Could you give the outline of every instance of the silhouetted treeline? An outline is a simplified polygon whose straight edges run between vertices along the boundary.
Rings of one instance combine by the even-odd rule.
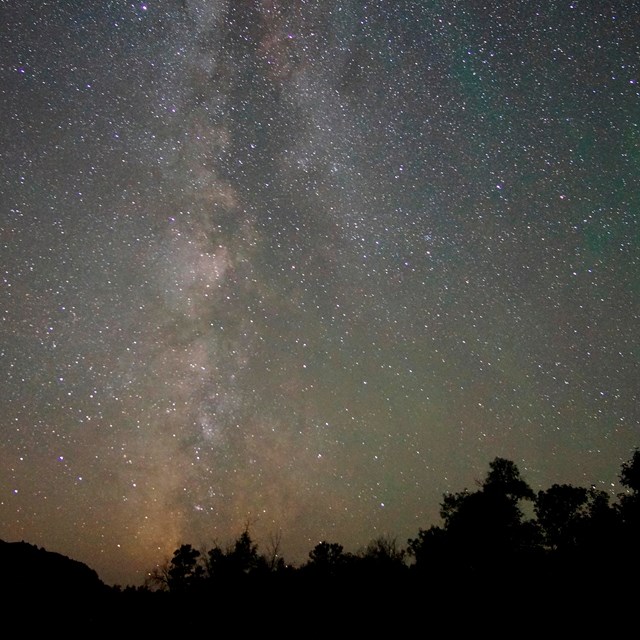
[[[309,552],[308,560],[298,568],[291,566],[278,554],[278,544],[267,554],[260,554],[247,529],[226,550],[217,545],[204,553],[185,543],[176,550],[172,558],[151,572],[145,588],[176,593],[210,589],[225,585],[293,581],[297,584],[318,582],[353,583],[398,582],[410,578],[436,579],[447,582],[491,575],[502,581],[506,575],[526,574],[541,579],[586,576],[615,571],[622,565],[638,564],[640,521],[640,451],[636,451],[629,462],[622,465],[620,480],[626,491],[613,503],[608,492],[559,483],[535,493],[512,461],[497,457],[490,463],[488,475],[475,489],[445,494],[441,506],[442,524],[423,529],[402,548],[393,538],[379,537],[358,553],[347,552],[338,542],[321,542]]]
[[[557,484],[535,493],[512,461],[497,457],[491,462],[486,477],[472,490],[444,494],[440,512],[442,523],[419,531],[404,547],[391,537],[379,536],[358,552],[347,552],[339,542],[322,541],[311,550],[306,561],[297,567],[287,563],[280,553],[280,539],[274,539],[266,552],[260,552],[247,527],[232,544],[200,550],[187,543],[176,549],[172,557],[152,570],[143,586],[106,587],[89,567],[24,543],[0,543],[0,562],[3,584],[19,594],[63,593],[71,599],[90,595],[106,605],[85,619],[114,622],[108,611],[124,612],[141,623],[160,612],[179,630],[200,629],[201,619],[188,617],[199,606],[216,607],[221,617],[239,605],[252,613],[254,623],[284,607],[305,611],[307,615],[357,615],[356,600],[386,619],[409,606],[449,607],[463,599],[467,606],[477,603],[477,611],[488,612],[498,603],[528,610],[529,602],[544,600],[546,610],[566,611],[567,598],[579,598],[583,604],[601,602],[605,596],[620,598],[635,593],[640,557],[640,451],[636,450],[630,460],[622,465],[619,479],[625,491],[612,501],[607,491]]]

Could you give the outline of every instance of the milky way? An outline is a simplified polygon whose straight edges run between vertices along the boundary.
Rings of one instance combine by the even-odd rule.
[[[185,541],[203,548],[232,541],[247,526],[263,551],[279,537],[285,560],[300,564],[319,540],[335,541],[354,551],[379,535],[395,536],[401,544],[438,520],[442,493],[475,486],[496,455],[512,459],[535,490],[561,481],[619,492],[618,472],[640,441],[639,380],[640,187],[640,5],[636,2],[485,2],[206,0],[91,3],[86,2],[0,1],[1,98],[0,345],[0,539],[28,541],[88,563],[109,583],[141,584],[147,572]]]

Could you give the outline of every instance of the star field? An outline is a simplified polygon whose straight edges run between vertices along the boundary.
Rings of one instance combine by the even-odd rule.
[[[640,5],[636,2],[488,2],[205,0],[95,2],[0,1],[0,103],[3,114],[0,189],[0,539],[28,541],[88,563],[108,583],[141,584],[147,572],[183,542],[206,545],[233,540],[247,524],[262,549],[281,532],[283,556],[298,564],[321,539],[355,550],[382,533],[405,539],[437,521],[442,493],[473,486],[496,455],[512,459],[535,490],[561,481],[619,492],[619,467],[640,443],[640,290]]]

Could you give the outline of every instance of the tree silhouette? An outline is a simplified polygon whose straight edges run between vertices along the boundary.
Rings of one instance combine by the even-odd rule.
[[[282,535],[281,531],[277,531],[275,534],[271,535],[267,551],[263,556],[264,561],[269,570],[273,572],[280,571],[286,569],[286,563],[284,559],[280,554]]]
[[[228,555],[229,560],[232,572],[236,575],[247,575],[259,570],[266,569],[266,562],[258,553],[258,546],[252,542],[248,529],[245,529],[236,540],[232,550]]]
[[[386,564],[400,566],[404,566],[404,559],[407,552],[398,546],[396,538],[382,535],[376,538],[369,542],[369,543],[362,553],[362,557],[370,559],[381,565]]]
[[[637,497],[640,493],[640,449],[636,449],[633,454],[631,459],[627,462],[623,463],[619,478],[622,485],[633,493],[631,494]]]
[[[319,578],[330,578],[335,577],[341,574],[350,560],[350,555],[344,552],[343,546],[338,543],[330,543],[326,541],[322,541],[315,546],[309,553],[309,560],[305,566],[306,570]]]
[[[440,513],[444,523],[443,528],[435,527],[419,531],[418,538],[409,540],[409,553],[415,560],[416,569],[425,571],[428,567],[424,565],[428,562],[431,568],[440,572],[466,572],[479,573],[490,570],[498,575],[500,571],[512,571],[536,549],[538,535],[535,523],[524,520],[524,514],[520,505],[523,500],[532,500],[534,496],[533,490],[522,478],[516,464],[504,458],[495,458],[490,464],[489,472],[477,491],[471,492],[467,490],[443,496]]]
[[[157,565],[150,571],[145,580],[144,587],[151,590],[168,591],[169,587],[169,574],[170,560],[166,558],[162,563]]]
[[[640,533],[640,450],[636,449],[633,454],[631,459],[622,465],[619,477],[621,484],[625,487],[627,491],[619,495],[619,510],[622,517],[625,528],[636,533]]]
[[[482,486],[483,492],[494,492],[499,493],[507,497],[512,501],[517,501],[523,499],[528,499],[532,500],[535,496],[533,491],[527,483],[522,478],[519,470],[513,461],[504,458],[496,457],[493,461],[489,463],[490,470]]]
[[[274,569],[283,567],[285,561],[279,562],[272,557],[268,558],[259,554],[257,545],[253,541],[247,527],[226,551],[217,544],[208,551],[205,559],[206,573],[209,582],[217,584],[228,582],[242,580],[248,577],[254,578],[259,575],[265,575]],[[273,561],[273,569],[269,562]],[[272,550],[273,554],[278,552]]]
[[[584,522],[588,517],[587,503],[589,494],[585,488],[564,484],[554,484],[547,490],[538,492],[534,507],[538,523],[542,532],[544,543],[548,549],[555,551],[568,551],[576,547],[580,540],[580,536],[584,528]]]
[[[407,553],[405,549],[399,547],[396,538],[383,535],[371,540],[362,552],[358,556],[355,565],[361,578],[368,581],[383,582],[396,581],[400,580],[408,569],[405,559]]]
[[[535,528],[529,523],[524,523],[524,516],[520,501],[533,499],[534,493],[527,483],[521,478],[519,470],[513,462],[502,458],[496,458],[490,464],[490,471],[482,485],[480,490],[473,493],[464,492],[444,501],[442,513],[446,529],[460,545],[464,547],[474,565],[486,562],[493,564],[506,562],[515,554],[520,552],[535,544]]]
[[[442,572],[443,568],[447,563],[447,559],[450,555],[447,532],[441,527],[433,525],[427,529],[419,529],[417,537],[408,539],[407,553],[413,560],[412,570],[417,572],[437,574]]]
[[[631,572],[637,573],[640,568],[640,546],[638,542],[640,538],[640,450],[636,448],[630,460],[622,465],[619,477],[621,483],[627,491],[618,495],[619,501],[617,510],[620,520],[620,534],[619,538],[620,550],[624,556]]]
[[[199,561],[201,553],[189,544],[183,544],[175,551],[167,572],[167,584],[170,591],[177,592],[183,592],[193,587],[204,575],[204,570]]]

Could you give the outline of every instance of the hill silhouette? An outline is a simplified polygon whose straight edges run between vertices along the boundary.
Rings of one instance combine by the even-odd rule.
[[[3,589],[14,597],[22,595],[53,594],[71,596],[79,594],[101,596],[109,589],[100,579],[97,572],[83,563],[58,553],[49,551],[26,542],[9,542],[0,540],[0,567],[2,578]]]
[[[100,579],[96,571],[85,564],[59,553],[50,551],[24,541],[12,542],[0,540],[0,599],[5,629],[20,630],[21,635],[58,632],[68,638],[83,637],[101,631],[111,634],[117,632],[124,621],[125,610],[117,600],[118,593]]]

